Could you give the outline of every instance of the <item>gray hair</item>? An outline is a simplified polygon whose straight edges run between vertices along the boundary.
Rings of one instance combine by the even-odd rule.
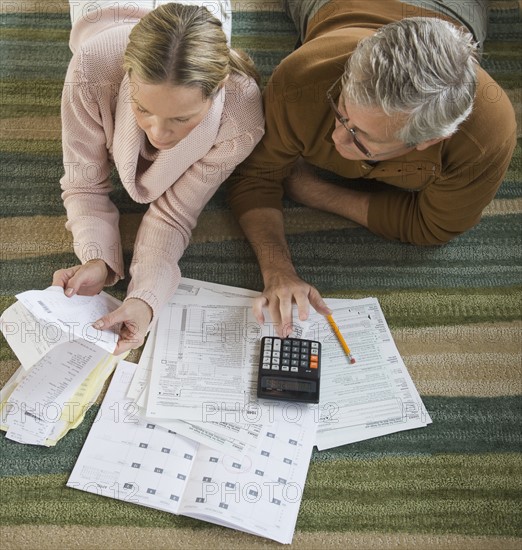
[[[440,19],[415,17],[385,25],[373,35],[362,40],[347,62],[343,79],[343,98],[354,104],[381,108],[388,116],[405,115],[406,123],[396,134],[396,138],[412,146],[428,140],[447,137],[456,132],[457,128],[471,114],[477,83],[477,47],[471,34]]]

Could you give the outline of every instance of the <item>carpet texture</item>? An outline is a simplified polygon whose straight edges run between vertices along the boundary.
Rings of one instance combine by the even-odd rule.
[[[522,549],[522,428],[521,302],[522,210],[521,153],[520,142],[503,185],[478,226],[444,247],[427,249],[387,242],[342,219],[285,202],[290,247],[299,273],[329,297],[378,297],[405,362],[433,420],[432,426],[313,454],[293,544],[294,548]],[[0,193],[0,310],[14,302],[16,292],[47,286],[55,269],[76,263],[67,231],[58,182],[62,174],[59,108],[61,90],[70,53],[67,44],[70,25],[66,1],[1,1],[0,66],[1,82]],[[95,405],[82,425],[52,449],[22,446],[0,436],[0,548],[52,549],[268,548],[279,544],[213,525],[69,489],[64,485],[98,409]],[[255,258],[228,211],[224,191],[220,190],[206,208],[180,265],[185,276],[260,290],[262,284]],[[276,64],[292,50],[296,37],[293,27],[275,1],[234,0],[233,45],[246,49],[254,58],[265,82]],[[510,95],[521,123],[521,5],[515,1],[492,1],[490,15],[490,28],[483,65]],[[120,207],[127,257],[143,208],[130,202],[115,177],[114,199]],[[0,342],[0,385],[17,369],[16,358],[2,338]],[[124,283],[110,291],[119,298],[124,297]]]

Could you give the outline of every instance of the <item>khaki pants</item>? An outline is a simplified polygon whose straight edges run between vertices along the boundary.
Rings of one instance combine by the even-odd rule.
[[[470,30],[482,51],[484,41],[486,37],[489,5],[489,0],[398,0],[403,3],[423,9],[428,10],[446,15],[460,22]],[[287,14],[294,22],[302,40],[306,35],[307,23],[317,12],[321,7],[330,2],[338,2],[342,4],[351,0],[281,0],[283,8]],[[408,12],[405,8],[404,15],[408,18]],[[371,6],[371,0],[368,0],[368,6]]]

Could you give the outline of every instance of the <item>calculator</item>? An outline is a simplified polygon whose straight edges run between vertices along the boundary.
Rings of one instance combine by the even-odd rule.
[[[258,375],[257,396],[262,398],[311,403],[319,403],[321,359],[321,344],[316,341],[294,338],[263,337],[261,341],[261,348]]]

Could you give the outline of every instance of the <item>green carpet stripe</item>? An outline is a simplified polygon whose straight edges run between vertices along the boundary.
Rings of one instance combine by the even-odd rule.
[[[250,36],[254,35],[261,30],[270,38],[275,35],[295,35],[296,31],[292,21],[278,9],[266,11],[250,11],[242,9],[233,13],[233,35],[238,36],[246,34]]]
[[[432,290],[415,282],[409,291],[405,280],[402,287],[397,286],[395,291],[390,290],[391,283],[373,276],[375,266],[369,266],[366,270],[358,269],[357,278],[351,275],[347,278],[345,273],[317,268],[299,270],[304,278],[324,291],[325,296],[350,297],[373,295],[381,299],[389,323],[395,326],[419,326],[504,321],[519,319],[521,315],[521,295],[518,289],[501,289],[492,284],[490,288],[468,288],[471,283],[471,278],[461,281],[460,288],[452,286],[447,274],[441,271],[437,287]],[[229,264],[219,264],[232,256],[210,254],[210,248],[206,248],[207,254],[195,254],[196,245],[189,246],[180,263],[182,274],[187,277],[260,290],[262,286],[259,269],[245,243],[245,257],[237,248],[233,251],[235,260]],[[0,274],[0,293],[6,297],[31,288],[44,288],[50,284],[52,274],[58,266],[74,265],[77,261],[72,253],[53,256],[40,256],[35,264],[34,258],[4,262]],[[122,290],[126,283],[122,280],[114,289]],[[208,269],[209,262],[213,265],[211,274]],[[519,282],[513,274],[509,279]]]
[[[0,140],[0,147],[6,151],[13,152],[22,149],[26,152],[38,155],[43,154],[54,154],[52,155],[60,154],[62,150],[60,141],[20,139],[17,140],[7,139],[5,140]],[[48,114],[54,114],[50,110]]]
[[[334,531],[343,529],[343,525],[355,530],[371,530],[376,524],[385,531],[393,531],[512,535],[521,535],[521,508],[517,505],[521,496],[520,478],[516,477],[522,465],[518,455],[478,456],[443,455],[438,457],[387,459],[371,461],[312,464],[308,477],[298,523],[299,528],[305,530],[328,529]],[[318,513],[325,509],[328,513]]]
[[[319,461],[346,458],[363,459],[370,457],[396,455],[435,455],[447,453],[463,454],[512,452],[516,453],[522,451],[522,432],[516,428],[522,424],[522,400],[520,396],[491,398],[480,398],[462,397],[456,398],[423,396],[422,400],[434,423],[425,428],[400,432],[387,436],[314,453],[313,459]]]
[[[2,112],[5,118],[24,117],[59,116],[60,111],[59,100],[57,105],[53,105],[54,101],[49,105],[44,106],[28,103],[25,100],[19,104],[15,103],[2,106]],[[19,152],[26,151],[22,144],[18,143],[18,146],[14,148],[14,152]],[[0,139],[0,145],[2,142]],[[0,146],[3,150],[3,146]]]
[[[482,67],[493,76],[493,75],[508,74],[508,75],[514,71],[520,72],[522,68],[522,58],[518,59],[513,59],[512,57],[509,59],[496,58],[493,60],[486,57],[481,63]]]
[[[63,78],[65,74],[64,68],[72,55],[66,43],[62,43],[58,44],[39,41],[28,41],[22,45],[17,42],[10,42],[0,41],[0,49],[3,53],[2,60],[0,63],[0,77],[3,78],[14,76],[21,79],[44,78]]]
[[[277,36],[271,36],[267,39],[267,34],[262,33],[258,35],[237,35],[232,37],[232,45],[234,48],[249,49],[254,49],[257,51],[276,50],[283,51],[285,55],[292,50],[295,44],[295,39],[292,37],[287,35]]]
[[[517,141],[517,145],[515,149],[514,154],[505,178],[498,191],[497,194],[505,192],[506,189],[510,189],[512,193],[517,186],[520,193],[520,186],[522,179],[522,141],[519,137]]]
[[[510,58],[519,59],[522,55],[522,41],[519,43],[508,42],[491,39],[487,39],[487,52],[488,58],[493,57],[501,59],[505,57]]]
[[[426,397],[423,402],[433,421],[431,425],[425,428],[405,431],[320,452],[314,451],[312,462],[326,463],[335,460],[367,461],[377,457],[410,456],[417,457],[446,454],[467,455],[491,453],[496,456],[503,454],[516,453],[522,451],[522,432],[518,429],[522,422],[521,397],[471,398]],[[0,477],[21,476],[44,474],[59,474],[71,471],[98,408],[93,406],[80,427],[70,433],[53,448],[45,448],[19,445],[0,435],[0,453],[3,458],[0,468]]]
[[[522,38],[522,31],[516,29],[512,27],[508,30],[506,29],[504,24],[493,22],[491,22],[488,28],[488,33],[490,38],[496,40],[502,40],[510,43],[511,42],[518,43]]]
[[[32,29],[8,28],[2,28],[0,31],[0,41],[16,41],[18,45],[24,47],[27,41],[33,42],[37,41],[44,42],[60,42],[60,49],[64,43],[67,44],[69,39],[70,29],[57,29],[53,30],[36,28]]]
[[[514,288],[503,289],[497,288],[470,289],[455,290],[431,289],[416,291],[399,290],[395,291],[377,291],[373,293],[379,300],[388,322],[391,327],[420,327],[438,325],[454,325],[487,322],[493,323],[521,319],[521,294],[520,289]],[[344,291],[329,293],[331,297],[363,297],[364,292],[345,289]]]
[[[0,140],[0,145],[9,143],[10,148],[24,150],[24,153],[4,152],[0,153],[0,173],[5,174],[3,181],[3,193],[6,203],[2,216],[34,216],[43,212],[47,215],[63,215],[64,211],[59,194],[59,181],[64,172],[61,160],[61,145],[59,140]],[[114,190],[111,196],[122,214],[128,213],[143,212],[147,209],[147,205],[139,204],[133,201],[121,184],[115,171],[113,177]],[[217,191],[205,207],[205,211],[229,210],[226,185],[222,185]],[[522,197],[522,186],[513,176],[513,181],[505,181],[495,199],[516,199]],[[18,200],[30,185],[33,191],[33,201],[29,204]],[[503,232],[513,220],[503,214],[504,221],[497,221],[503,225],[497,229]],[[297,203],[285,199],[284,204],[285,209],[302,208]],[[475,230],[485,227],[486,220],[483,220]],[[26,154],[29,147],[35,151],[32,155]],[[383,248],[390,244],[381,240]],[[492,226],[487,226],[488,233]],[[474,233],[483,238],[482,234]],[[35,174],[38,178],[35,182]],[[490,240],[495,239],[491,235]]]
[[[112,499],[102,497],[66,487],[67,475],[43,476],[0,481],[1,493],[3,497],[0,503],[0,524],[16,525],[37,522],[41,524],[98,526],[109,525],[138,525],[144,527],[178,527],[189,526],[202,529],[207,528],[208,524],[187,518]]]
[[[52,9],[46,10],[42,2],[42,11],[28,12],[20,12],[8,13],[2,12],[0,16],[0,27],[7,28],[30,29],[32,28],[56,30],[54,29],[70,30],[70,16],[68,12],[57,13],[53,13]]]
[[[298,268],[300,275],[306,280],[329,294],[353,296],[357,294],[384,293],[392,288],[399,292],[404,289],[415,290],[430,288],[442,289],[436,293],[441,298],[456,291],[469,288],[490,287],[517,285],[521,279],[519,268],[507,265],[499,266],[492,261],[481,266],[468,269],[460,261],[455,266],[395,268],[395,275],[402,278],[402,284],[388,279],[389,268],[384,263],[358,261],[357,267],[346,265],[332,265],[330,255],[315,255],[317,265]],[[251,250],[245,242],[239,241],[222,246],[218,244],[192,245],[187,248],[180,262],[180,269],[184,276],[247,288],[261,289],[261,280],[258,266]],[[0,275],[1,293],[7,295],[31,288],[41,288],[48,285],[53,271],[59,265],[72,265],[78,261],[72,253],[52,256],[39,256],[36,265],[34,258],[4,261]],[[448,312],[451,317],[443,323],[454,323],[469,318],[476,322],[487,320],[490,314],[496,320],[501,320],[504,314],[509,321],[520,316],[520,297],[509,296],[509,309],[502,308],[503,304],[493,303],[483,300],[481,291],[475,302],[474,292],[470,292],[461,303],[461,310]],[[431,304],[437,308],[429,318],[440,318],[436,313],[445,311],[443,304]],[[301,259],[300,254],[292,254],[298,266]],[[213,264],[211,273],[208,268],[209,262]],[[127,254],[126,266],[131,259]],[[410,312],[413,317],[417,316],[416,312]],[[235,261],[228,261],[232,256]]]
[[[494,0],[490,2],[490,9],[488,13],[490,23],[491,22],[500,23],[500,22],[511,23],[520,19],[520,10],[517,6],[517,2],[508,0]]]
[[[298,520],[298,530],[308,532],[323,530],[340,531],[370,531],[378,525],[381,532],[459,533],[463,534],[517,536],[521,534],[521,508],[517,505],[521,496],[520,478],[516,475],[520,470],[522,462],[518,455],[443,455],[436,457],[407,457],[360,461],[339,461],[328,463],[313,463],[310,468]],[[0,505],[0,517],[3,523],[15,524],[32,523],[37,517],[39,523],[61,525],[110,525],[131,524],[139,526],[166,526],[177,527],[188,525],[202,529],[210,527],[200,522],[64,487],[67,475],[4,478],[0,483],[2,498]]]
[[[59,115],[60,111],[60,103],[63,86],[63,73],[61,79],[49,80],[40,79],[22,80],[15,78],[4,78],[0,83],[0,99],[2,106],[2,117],[6,118],[18,116],[40,116]],[[29,152],[20,148],[26,156]],[[6,154],[2,145],[2,155]]]
[[[31,216],[43,213],[47,215],[62,215],[64,211],[59,193],[55,193],[59,188],[59,181],[63,174],[63,166],[61,160],[61,146],[59,140],[52,141],[46,140],[9,140],[9,146],[13,150],[0,152],[0,174],[2,174],[2,191],[5,202],[2,206],[2,216]],[[115,189],[112,195],[122,214],[145,211],[147,207],[132,201],[117,179],[114,179]],[[497,194],[497,199],[515,199],[522,196],[522,187],[520,183],[520,174],[515,174],[515,165]],[[206,206],[206,210],[229,210],[226,194],[226,186],[222,185]],[[20,202],[20,194],[24,195],[29,185],[33,193],[31,203]],[[475,231],[486,228],[484,218]],[[285,201],[285,208],[294,208],[296,204]],[[0,147],[7,142],[0,140]],[[29,147],[34,154],[28,154]],[[391,244],[382,242],[384,247]]]

